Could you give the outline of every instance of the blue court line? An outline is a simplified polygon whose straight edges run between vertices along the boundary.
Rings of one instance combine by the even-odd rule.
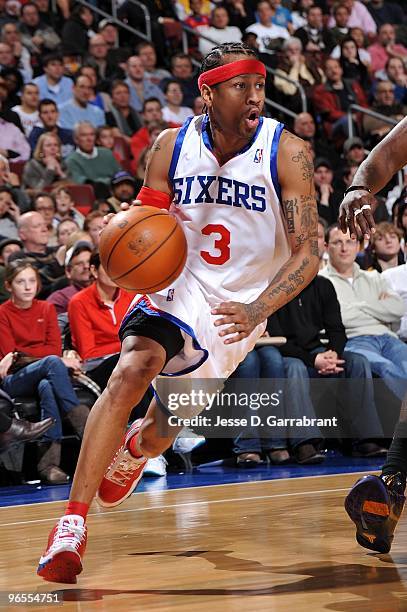
[[[344,457],[330,452],[324,464],[311,466],[302,466],[294,464],[279,467],[265,464],[253,469],[228,467],[216,462],[201,465],[191,473],[169,473],[164,477],[145,477],[137,488],[137,492],[158,491],[224,484],[229,484],[280,479],[317,476],[379,470],[383,462],[383,458],[376,458],[368,459]],[[46,486],[31,484],[0,488],[0,507],[66,500],[69,495],[70,485]]]

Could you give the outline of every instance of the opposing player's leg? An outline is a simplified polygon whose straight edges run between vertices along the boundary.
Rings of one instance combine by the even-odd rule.
[[[407,394],[403,400],[399,422],[396,427],[394,436],[380,477],[369,475],[357,481],[345,499],[345,509],[356,526],[356,539],[360,545],[371,550],[386,553],[390,551],[396,527],[404,506],[407,469]]]
[[[66,515],[62,517],[50,534],[46,551],[40,560],[37,573],[46,580],[69,583],[76,583],[76,577],[82,570],[81,558],[86,548],[86,529],[85,522],[87,511],[106,470],[122,440],[131,410],[140,401],[151,382],[163,368],[166,360],[166,351],[158,342],[150,338],[132,336],[124,339],[120,358],[106,388],[91,410],[85,430]]]

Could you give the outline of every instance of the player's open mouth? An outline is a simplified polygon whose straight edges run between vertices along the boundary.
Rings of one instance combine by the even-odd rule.
[[[257,110],[253,110],[245,117],[245,121],[249,129],[256,129],[259,123],[259,113]]]

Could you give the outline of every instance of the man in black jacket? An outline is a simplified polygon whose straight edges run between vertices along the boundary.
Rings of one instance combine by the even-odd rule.
[[[278,348],[284,358],[287,380],[287,395],[290,400],[286,405],[290,405],[294,415],[300,412],[309,413],[303,406],[312,402],[310,392],[310,378],[334,378],[357,379],[337,387],[339,392],[337,398],[345,409],[347,418],[350,422],[351,435],[354,439],[353,452],[356,456],[375,456],[387,452],[373,440],[383,437],[383,430],[377,414],[373,393],[372,376],[368,360],[357,354],[344,350],[347,339],[341,317],[339,304],[333,284],[325,278],[317,276],[299,295],[269,318],[267,330],[271,336],[285,336],[288,342]],[[320,341],[322,329],[327,342]],[[322,386],[317,390],[323,390],[327,387]]]

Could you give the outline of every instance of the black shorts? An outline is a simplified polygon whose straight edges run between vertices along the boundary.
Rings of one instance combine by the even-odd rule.
[[[184,348],[184,339],[178,326],[164,318],[160,316],[146,314],[143,310],[136,308],[132,314],[128,318],[124,325],[122,325],[119,331],[119,337],[122,344],[126,337],[139,336],[150,338],[157,342],[163,347],[166,352],[166,364]]]

